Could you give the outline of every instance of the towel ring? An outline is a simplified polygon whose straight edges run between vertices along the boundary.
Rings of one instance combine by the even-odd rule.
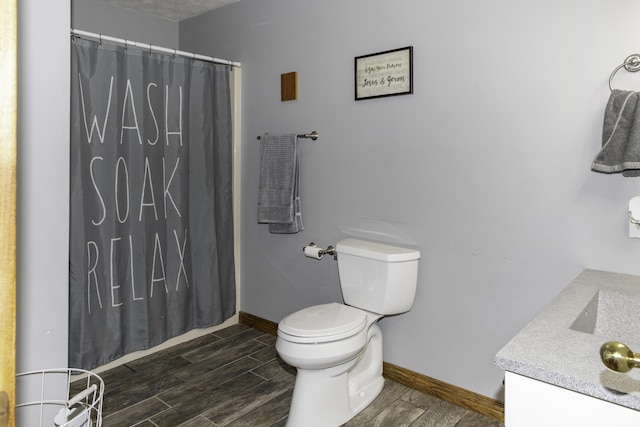
[[[640,54],[634,54],[629,56],[625,59],[624,63],[615,68],[611,75],[609,79],[609,85],[610,91],[613,91],[612,85],[612,81],[615,75],[620,69],[624,67],[628,72],[635,72],[640,71]]]

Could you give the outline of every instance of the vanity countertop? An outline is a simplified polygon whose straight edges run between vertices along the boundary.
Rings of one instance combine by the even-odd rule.
[[[637,339],[621,339],[614,336],[601,336],[572,329],[570,328],[599,291],[605,289],[640,296],[640,277],[636,276],[591,270],[585,270],[575,279],[539,314],[516,335],[495,357],[495,364],[504,370],[590,396],[638,410],[640,410],[640,369],[634,369],[624,374],[609,371],[601,362],[599,352],[600,347],[605,341],[618,340],[623,342],[636,352],[640,352],[640,330],[637,331]],[[629,311],[637,320],[640,316],[640,307],[634,307]]]

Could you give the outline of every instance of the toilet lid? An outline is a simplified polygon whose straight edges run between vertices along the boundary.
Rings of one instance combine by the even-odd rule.
[[[366,314],[361,310],[341,304],[335,303],[330,303],[309,307],[296,312],[284,318],[279,324],[279,331],[284,333],[295,339],[297,337],[305,341],[310,338],[314,338],[315,342],[331,341],[349,337],[356,334],[364,329],[366,325]]]

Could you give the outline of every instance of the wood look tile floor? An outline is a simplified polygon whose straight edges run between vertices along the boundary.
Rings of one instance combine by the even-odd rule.
[[[285,426],[295,378],[295,370],[280,360],[275,350],[275,337],[244,325],[235,325],[100,373],[105,383],[103,414],[103,427],[139,426],[144,427]],[[385,386],[376,400],[344,426],[417,427],[503,427],[503,423],[385,379]]]

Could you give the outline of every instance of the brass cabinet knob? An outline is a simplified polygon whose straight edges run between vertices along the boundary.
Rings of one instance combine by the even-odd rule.
[[[626,345],[619,342],[611,341],[603,344],[600,349],[601,360],[608,369],[618,372],[624,373],[629,371],[634,368],[640,367],[640,354],[634,352]]]

